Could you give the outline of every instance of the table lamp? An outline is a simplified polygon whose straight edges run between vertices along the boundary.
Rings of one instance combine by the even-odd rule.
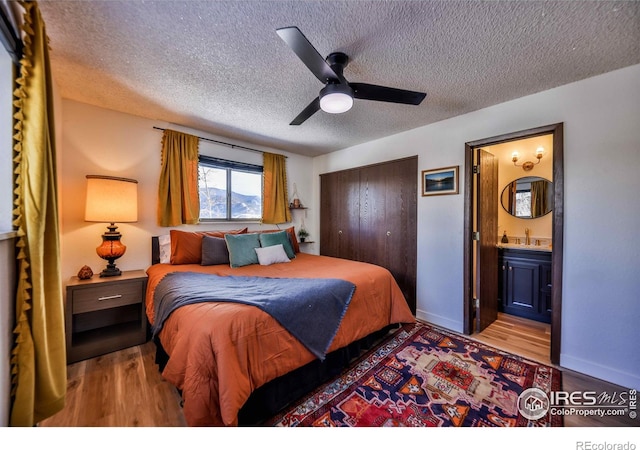
[[[107,267],[100,273],[100,277],[120,276],[122,272],[116,267],[115,260],[124,255],[126,248],[121,242],[121,235],[114,222],[137,222],[137,181],[132,179],[95,175],[87,175],[87,190],[85,210],[85,221],[94,222],[109,222],[108,231],[102,235],[102,244],[96,248],[97,255],[108,261]]]

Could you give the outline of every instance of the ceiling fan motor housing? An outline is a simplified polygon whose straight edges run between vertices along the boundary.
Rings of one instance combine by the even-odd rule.
[[[326,61],[329,65],[338,75],[342,75],[344,68],[348,65],[349,61],[349,57],[345,54],[340,52],[335,52],[330,54],[326,57]]]

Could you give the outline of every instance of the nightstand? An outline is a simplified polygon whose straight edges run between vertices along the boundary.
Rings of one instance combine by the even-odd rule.
[[[97,274],[85,281],[73,276],[66,288],[66,301],[65,316],[67,359],[68,364],[147,342],[147,322],[145,310],[145,299],[147,276],[144,270],[124,271],[121,276],[100,278]]]

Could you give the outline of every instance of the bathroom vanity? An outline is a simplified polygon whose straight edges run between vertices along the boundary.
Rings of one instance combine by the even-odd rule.
[[[551,292],[552,288],[551,249],[547,247],[503,244],[498,244],[499,259],[498,291],[499,297],[498,302],[498,310],[505,313],[523,317],[534,320],[547,323],[551,323]]]

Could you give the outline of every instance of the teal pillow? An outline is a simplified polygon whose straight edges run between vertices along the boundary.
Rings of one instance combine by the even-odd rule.
[[[261,233],[259,239],[260,239],[261,247],[268,247],[280,244],[282,244],[285,251],[289,259],[295,258],[295,252],[292,245],[288,232],[283,230],[284,231],[265,233]]]
[[[229,254],[230,266],[233,268],[259,263],[255,249],[261,247],[258,233],[248,233],[246,234],[225,234],[225,238]]]

